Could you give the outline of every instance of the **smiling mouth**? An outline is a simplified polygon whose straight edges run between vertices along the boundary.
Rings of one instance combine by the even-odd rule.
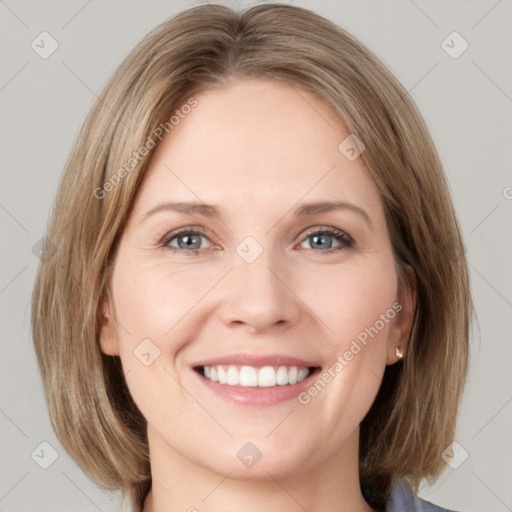
[[[315,373],[320,370],[320,367],[312,367],[290,366],[283,365],[273,366],[268,365],[259,367],[244,365],[213,365],[211,366],[197,366],[193,369],[207,380],[229,386],[261,388],[267,388],[293,385],[301,382]]]

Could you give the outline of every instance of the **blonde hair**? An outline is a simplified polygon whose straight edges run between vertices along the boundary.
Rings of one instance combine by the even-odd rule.
[[[340,27],[306,9],[279,4],[263,4],[238,12],[222,5],[205,5],[189,9],[159,25],[125,58],[108,82],[86,120],[68,158],[58,190],[47,235],[56,250],[40,263],[32,298],[32,332],[52,425],[63,446],[92,480],[104,488],[131,491],[140,508],[151,483],[145,420],[129,394],[119,357],[102,354],[99,344],[99,304],[106,292],[115,249],[154,149],[147,151],[127,167],[135,149],[145,146],[154,128],[165,125],[176,110],[204,89],[224,86],[237,77],[271,78],[310,92],[323,99],[334,110],[345,127],[367,147],[360,157],[381,193],[401,284],[406,285],[405,268],[410,265],[417,277],[417,305],[406,355],[403,362],[387,367],[379,394],[360,427],[360,477],[369,490],[367,500],[382,504],[394,479],[407,478],[416,493],[421,478],[435,479],[445,467],[440,454],[453,439],[459,401],[467,373],[469,327],[472,308],[467,267],[462,241],[439,157],[421,115],[403,87],[370,51]]]

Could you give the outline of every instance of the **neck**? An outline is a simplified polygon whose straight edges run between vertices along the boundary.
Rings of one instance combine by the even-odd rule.
[[[287,475],[273,476],[279,471],[269,467],[254,479],[233,478],[230,474],[221,474],[209,468],[195,463],[174,450],[160,437],[148,427],[148,437],[151,458],[152,488],[145,501],[143,512],[165,512],[174,511],[199,512],[227,512],[243,510],[247,512],[281,512],[285,510],[316,512],[372,512],[372,508],[365,502],[360,489],[358,470],[358,450],[359,430],[355,431],[341,449],[320,465]]]

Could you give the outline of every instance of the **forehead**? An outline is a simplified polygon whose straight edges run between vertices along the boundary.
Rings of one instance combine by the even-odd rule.
[[[197,106],[181,116],[179,121],[157,147],[143,181],[135,207],[137,211],[159,201],[176,200],[201,201],[218,204],[231,204],[233,208],[269,208],[281,204],[290,208],[302,198],[312,201],[317,199],[346,200],[355,202],[369,210],[378,208],[379,197],[374,183],[360,159],[349,161],[339,149],[339,145],[349,134],[333,110],[323,101],[308,91],[271,80],[246,78],[236,80],[226,87],[208,90],[194,96]]]

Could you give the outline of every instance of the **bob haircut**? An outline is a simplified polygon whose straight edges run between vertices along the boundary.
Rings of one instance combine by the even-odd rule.
[[[40,263],[32,297],[32,333],[52,425],[60,442],[89,477],[101,487],[130,494],[140,508],[152,482],[145,420],[129,393],[119,357],[103,355],[99,345],[100,305],[108,286],[115,250],[154,149],[148,143],[155,127],[168,126],[170,117],[203,90],[225,87],[239,76],[272,79],[315,94],[333,109],[350,134],[360,139],[366,148],[359,157],[377,185],[383,202],[400,285],[407,286],[407,268],[411,267],[416,277],[417,300],[411,333],[404,360],[386,368],[380,390],[360,429],[360,480],[366,499],[377,504],[397,478],[405,478],[417,493],[421,479],[435,480],[446,466],[440,454],[453,440],[460,397],[466,381],[472,308],[464,248],[441,163],[425,123],[407,92],[375,55],[342,28],[307,9],[279,4],[264,4],[237,12],[223,5],[204,5],[188,9],[153,29],[122,62],[105,87],[85,121],[63,171],[47,232],[47,247]]]

